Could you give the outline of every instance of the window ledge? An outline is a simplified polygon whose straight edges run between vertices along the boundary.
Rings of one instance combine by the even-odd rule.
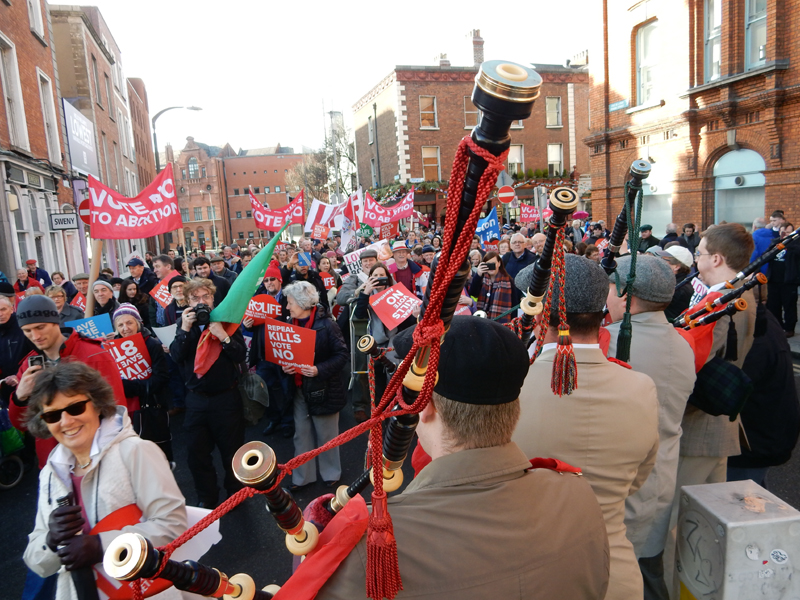
[[[11,150],[15,152],[19,153],[33,159],[34,158],[36,158],[34,156],[28,148],[21,147],[13,144],[11,144]]]
[[[633,107],[625,111],[626,114],[631,114],[646,110],[653,108],[661,107],[665,105],[664,99]]]
[[[45,47],[49,46],[48,45],[42,34],[35,30],[36,29],[31,28],[30,30],[33,36]]]
[[[510,128],[510,129],[515,130],[524,129],[524,125],[512,125]]]
[[[549,129],[562,129],[563,127],[563,125],[546,125],[546,128]]]
[[[420,130],[424,130],[433,131],[440,130],[440,128],[438,127],[434,127],[420,126]]]
[[[722,78],[691,88],[679,97],[686,99],[689,95],[702,92],[731,84],[748,78],[766,74],[778,70],[785,70],[789,68],[789,59],[780,59],[782,60],[772,61],[763,66],[745,72],[732,75]]]

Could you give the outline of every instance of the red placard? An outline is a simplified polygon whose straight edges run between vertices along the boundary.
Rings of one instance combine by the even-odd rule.
[[[325,272],[319,272],[326,290],[329,290],[334,287],[335,283],[335,279],[333,275]]]
[[[413,310],[423,302],[405,288],[402,283],[398,283],[382,292],[370,297],[369,303],[383,324],[389,329],[394,329],[412,314]]]
[[[320,224],[315,224],[312,231],[312,239],[322,240],[327,239],[330,232],[330,227]]]
[[[313,365],[315,349],[316,332],[312,329],[292,325],[267,318],[265,322],[265,360],[283,366],[293,366],[297,372],[297,367]]]
[[[385,224],[381,225],[380,230],[380,239],[391,239],[399,234],[399,229],[398,222],[392,222]]]
[[[494,252],[498,252],[499,250],[499,243],[484,243],[483,246],[485,251],[488,252],[492,251]]]
[[[470,309],[470,305],[463,304],[459,304],[455,312],[455,315],[466,316],[471,316],[472,314]],[[466,294],[462,293],[462,297],[470,298]]]
[[[244,314],[244,317],[248,317],[253,319],[256,326],[264,323],[267,317],[276,317],[281,316],[281,306],[270,294],[262,294],[252,297]]]
[[[521,212],[520,215],[520,222],[529,222],[538,221],[540,217],[540,212],[538,208],[539,207],[523,204],[520,207]]]
[[[549,220],[553,213],[552,209],[548,208],[545,208],[542,212],[542,214],[545,220]]]
[[[77,292],[77,293],[70,304],[76,307],[84,313],[86,309],[86,298],[81,292]]]
[[[19,304],[25,297],[26,296],[26,292],[24,291],[22,292],[16,292],[15,294],[16,300],[15,305],[15,309]]]
[[[137,334],[123,338],[104,341],[103,346],[111,355],[114,359],[122,379],[133,380],[139,380],[148,379],[152,373],[152,367],[149,353],[146,348],[145,342],[141,334]]]
[[[169,291],[168,284],[171,279],[180,275],[181,274],[174,270],[172,272],[150,291],[150,294],[164,309],[172,302],[173,298]]]
[[[609,243],[608,239],[604,238],[603,238],[596,243],[596,248],[597,246],[598,250],[602,251],[607,247]]]

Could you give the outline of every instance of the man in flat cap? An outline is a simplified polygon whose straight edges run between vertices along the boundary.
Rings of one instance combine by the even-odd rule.
[[[519,417],[519,393],[529,365],[525,347],[509,329],[488,320],[455,316],[441,348],[439,378],[428,406],[421,413],[417,431],[419,442],[432,459],[402,493],[387,500],[396,540],[403,588],[396,598],[483,600],[487,598],[561,598],[575,600],[604,598],[608,579],[608,550],[602,514],[586,480],[573,474],[561,475],[545,468],[533,469],[526,456],[510,438]],[[317,594],[318,600],[365,598],[366,541],[363,537]],[[411,348],[413,328],[396,335],[394,342],[398,354],[404,356]],[[482,348],[481,368],[476,368],[474,348]],[[503,373],[503,377],[487,377],[487,373]]]
[[[605,272],[596,262],[568,253],[565,257],[566,277],[564,292],[567,318],[577,366],[577,386],[570,395],[558,396],[550,389],[558,336],[558,310],[552,310],[542,352],[531,367],[520,394],[521,416],[512,440],[517,443],[528,457],[547,456],[562,460],[581,469],[602,507],[608,535],[611,561],[607,598],[617,600],[642,600],[643,585],[632,544],[627,538],[624,522],[626,498],[642,486],[654,466],[658,445],[658,404],[655,386],[650,377],[608,361],[599,347],[598,338],[609,286]],[[527,268],[518,275],[516,283],[522,290],[528,287],[533,268]],[[557,286],[553,291],[553,306],[558,307],[559,294]]]
[[[640,227],[640,233],[641,237],[638,250],[639,253],[644,253],[651,247],[659,245],[660,241],[659,239],[652,235],[652,225],[645,224]]]
[[[609,276],[607,306],[613,323],[607,327],[610,334],[609,356],[616,356],[618,336],[628,294],[632,295],[631,306],[632,338],[629,363],[633,370],[648,375],[656,384],[659,407],[659,447],[654,467],[644,485],[627,499],[625,505],[625,521],[628,539],[632,542],[642,575],[645,600],[668,600],[662,557],[667,538],[678,467],[682,417],[695,382],[694,354],[690,345],[667,320],[664,310],[670,305],[674,292],[675,278],[669,264],[662,258],[646,254],[637,257],[634,287],[619,297],[614,273]],[[617,273],[623,286],[630,272],[631,256],[617,258]]]

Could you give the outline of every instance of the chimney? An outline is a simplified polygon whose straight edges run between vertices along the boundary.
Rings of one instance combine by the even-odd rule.
[[[480,36],[480,29],[474,29],[471,33],[472,40],[473,46],[473,51],[474,65],[477,69],[484,61],[484,40]]]
[[[448,68],[452,65],[451,64],[447,57],[447,54],[443,53],[442,53],[437,56],[439,62],[438,66],[442,68]]]

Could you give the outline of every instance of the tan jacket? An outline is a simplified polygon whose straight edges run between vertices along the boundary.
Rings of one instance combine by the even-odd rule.
[[[683,434],[681,439],[680,454],[684,456],[703,457],[724,457],[740,455],[739,431],[741,426],[740,418],[732,423],[726,415],[712,416],[688,404],[683,421]],[[752,291],[747,291],[742,296],[747,302],[747,309],[734,315],[733,320],[736,326],[738,349],[735,365],[741,368],[746,356],[753,344],[756,313],[756,301]],[[715,356],[724,357],[726,349],[729,319],[723,318],[715,324],[713,345],[708,359]]]
[[[585,478],[592,487],[603,511],[608,536],[611,560],[607,600],[641,600],[643,593],[642,580],[631,542],[626,538],[624,519],[625,500],[645,482],[654,464],[658,446],[658,406],[655,385],[649,377],[609,362],[598,347],[575,348],[578,387],[571,395],[560,397],[552,393],[550,383],[555,349],[545,349],[531,367],[521,392],[521,417],[513,438],[528,457],[554,457],[582,469]]]
[[[625,521],[628,539],[632,542],[637,557],[654,557],[664,550],[675,489],[680,449],[681,423],[688,398],[695,384],[694,354],[689,344],[667,320],[663,311],[635,314],[631,317],[633,332],[629,363],[635,371],[649,375],[656,385],[659,405],[659,447],[655,465],[644,485],[627,499]],[[609,356],[615,356],[620,322],[607,326],[610,335]]]
[[[462,451],[438,458],[425,467],[401,494],[388,500],[396,538],[403,589],[396,598],[418,598],[444,600],[485,600],[490,598],[600,600],[604,597],[608,580],[608,547],[600,510],[590,488],[582,477],[565,475],[542,469],[525,472],[531,466],[518,447],[512,443],[505,446]],[[365,598],[366,546],[363,538],[318,594],[317,600]]]

